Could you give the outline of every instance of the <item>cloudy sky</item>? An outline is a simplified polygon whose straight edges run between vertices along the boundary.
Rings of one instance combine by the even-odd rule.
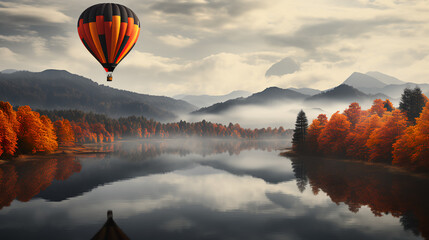
[[[106,83],[104,70],[82,45],[76,30],[77,19],[84,9],[99,2],[90,0],[18,0],[8,1],[0,0],[0,70],[9,68],[22,70],[39,71],[46,69],[62,69],[90,78],[96,82],[118,88],[151,94],[173,96],[177,94],[226,94],[234,90],[260,91],[269,86],[287,87],[309,87],[321,89],[331,88],[341,83],[353,72],[379,71],[406,81],[429,84],[429,2],[425,0],[300,0],[266,0],[262,1],[248,0],[136,0],[116,1],[134,10],[139,17],[142,29],[137,43],[133,50],[115,70],[113,83]],[[271,66],[285,58],[291,58],[299,67],[298,71],[281,76],[266,77],[265,73]]]

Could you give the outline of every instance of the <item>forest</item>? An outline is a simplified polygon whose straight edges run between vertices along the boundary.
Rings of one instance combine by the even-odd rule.
[[[208,122],[204,120],[200,122],[191,123],[184,121],[173,123],[163,123],[142,117],[132,116],[124,118],[114,119],[101,114],[87,113],[77,110],[42,110],[34,111],[28,106],[21,106],[14,108],[7,102],[0,102],[0,157],[9,158],[19,154],[30,153],[53,152],[60,146],[72,146],[78,143],[95,143],[112,142],[116,139],[122,139],[127,137],[140,138],[198,137],[210,137],[243,139],[254,139],[268,137],[284,137],[291,134],[291,130],[286,130],[282,127],[277,128],[247,129],[243,128],[238,124],[232,124],[226,125]]]
[[[375,99],[370,109],[362,110],[359,104],[355,102],[350,104],[341,114],[338,110],[329,120],[325,114],[320,114],[308,127],[305,113],[301,112],[298,116],[293,138],[293,147],[296,152],[329,156],[358,159],[363,161],[384,163],[398,166],[416,171],[429,171],[429,101],[419,88],[405,89],[398,109],[388,100]]]

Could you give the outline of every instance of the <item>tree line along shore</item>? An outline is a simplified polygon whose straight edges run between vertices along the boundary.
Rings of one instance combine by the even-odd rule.
[[[307,119],[303,110],[298,114],[292,140],[294,153],[301,155],[307,154],[313,155],[356,159],[369,162],[375,162],[398,166],[410,170],[420,172],[429,172],[429,100],[421,91],[418,87],[414,89],[405,89],[401,97],[399,108],[395,108],[389,100],[375,99],[370,109],[362,110],[358,103],[352,103],[341,114],[338,110],[329,120],[325,114],[321,114],[308,126]]]
[[[125,137],[142,138],[196,137],[210,137],[244,139],[275,138],[283,138],[291,135],[292,130],[286,130],[282,127],[276,128],[246,129],[237,124],[226,125],[204,121],[191,123],[184,121],[172,123],[163,123],[140,116],[132,116],[124,118],[114,119],[101,114],[89,113],[77,110],[33,110],[28,106],[13,107],[7,102],[0,101],[0,159],[12,159],[21,154],[50,153],[58,151],[59,147],[73,147],[77,144],[111,142]]]

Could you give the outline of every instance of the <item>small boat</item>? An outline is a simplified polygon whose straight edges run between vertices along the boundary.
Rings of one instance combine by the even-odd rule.
[[[95,234],[93,238],[90,239],[94,240],[129,240],[129,238],[117,225],[114,221],[113,218],[113,213],[110,209],[107,213],[107,220],[101,229]]]

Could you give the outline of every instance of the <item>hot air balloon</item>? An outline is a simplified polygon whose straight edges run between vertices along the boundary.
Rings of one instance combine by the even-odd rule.
[[[130,51],[134,46],[138,38],[140,30],[140,22],[136,14],[130,9],[120,4],[108,3],[100,3],[92,6],[88,8],[80,15],[77,26],[79,36],[87,50],[91,53],[104,68],[107,73],[107,81],[112,81],[112,74],[115,68]]]

